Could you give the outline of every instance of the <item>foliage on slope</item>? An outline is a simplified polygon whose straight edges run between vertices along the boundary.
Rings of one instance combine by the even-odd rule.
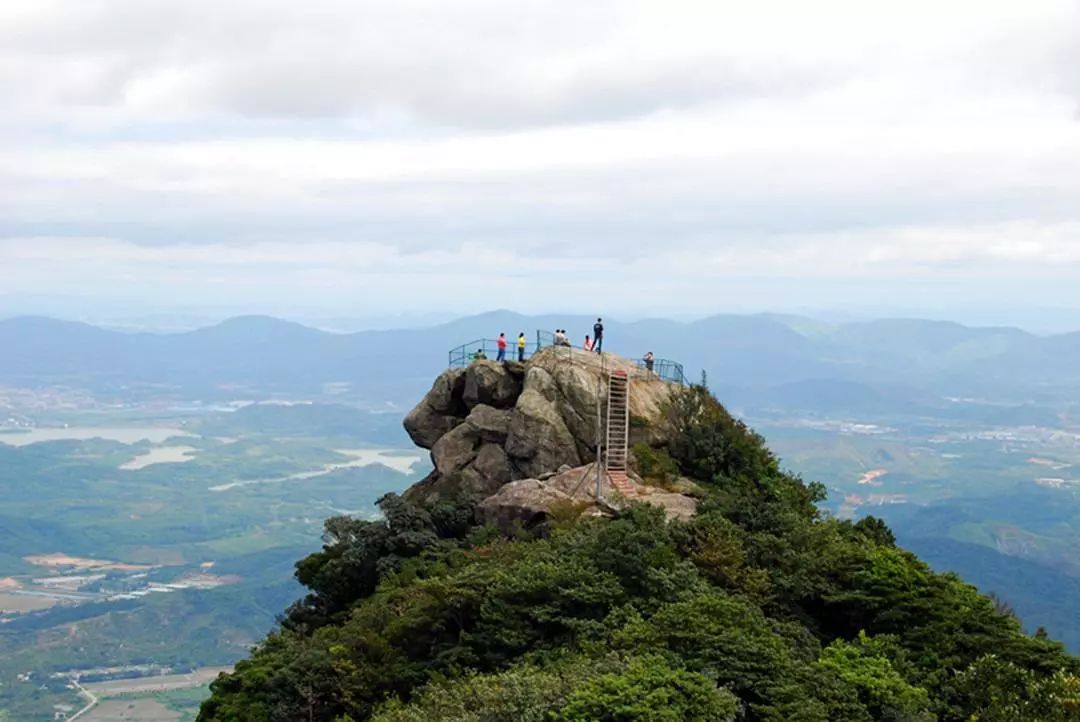
[[[280,626],[234,673],[216,680],[199,720],[453,721],[538,720],[822,720],[1080,720],[1080,664],[1056,643],[1023,635],[1017,621],[955,576],[936,574],[911,554],[897,548],[885,524],[870,518],[855,524],[821,516],[816,507],[823,489],[783,473],[758,436],[732,417],[704,389],[695,388],[670,409],[668,421],[678,433],[667,451],[683,471],[710,489],[696,519],[668,524],[658,509],[638,505],[614,520],[569,520],[541,532],[507,539],[474,525],[468,499],[422,508],[391,495],[381,500],[386,522],[330,519],[324,550],[298,563],[297,577],[312,593],[291,608]]]

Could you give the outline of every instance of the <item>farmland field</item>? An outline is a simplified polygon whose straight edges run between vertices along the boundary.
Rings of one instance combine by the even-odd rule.
[[[401,432],[399,418],[386,421],[383,434],[355,435],[318,428],[319,411],[305,406],[303,423],[293,423],[289,406],[252,409],[273,431],[267,435],[252,427],[243,410],[130,422],[124,413],[100,415],[100,434],[89,424],[29,434],[4,434],[0,449],[0,491],[7,500],[0,512],[0,709],[21,722],[51,719],[55,711],[81,709],[87,702],[70,684],[74,676],[103,700],[80,720],[186,720],[197,705],[190,700],[220,668],[240,658],[274,624],[274,617],[302,591],[292,579],[293,563],[319,546],[324,518],[338,514],[373,515],[375,500],[388,491],[401,490],[427,472],[424,459]],[[357,429],[382,424],[364,412],[331,407],[326,418],[355,414]],[[187,694],[183,707],[161,696]]]

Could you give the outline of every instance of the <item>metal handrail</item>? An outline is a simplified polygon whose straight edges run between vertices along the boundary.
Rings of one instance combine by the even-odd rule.
[[[536,337],[535,353],[547,348],[551,348],[556,349],[556,355],[568,358],[572,357],[573,344],[555,344],[555,334],[547,331],[537,330]]]
[[[498,339],[481,338],[467,343],[452,349],[448,352],[450,368],[458,368],[467,366],[474,360],[475,354],[479,351],[489,360],[496,360],[498,351]],[[506,360],[517,360],[517,338],[507,338]]]
[[[639,380],[660,380],[685,386],[689,385],[682,364],[669,359],[654,358],[651,371],[647,366],[647,362],[643,359],[634,359],[637,369],[632,378]],[[565,349],[567,358],[571,358],[573,345],[557,346],[554,342],[554,334],[547,331],[537,330],[536,335],[535,353],[545,348]]]
[[[657,379],[686,386],[689,384],[685,376],[683,365],[668,359],[657,358],[653,360],[652,369],[649,369],[645,360],[635,360],[638,372],[634,378]]]
[[[536,338],[535,351],[539,352],[542,348],[555,345],[554,343],[555,337],[554,333],[548,331],[538,330],[536,332]]]
[[[689,384],[681,364],[669,359],[654,358],[651,371],[643,358],[635,360],[636,368],[631,377],[637,380],[661,380],[686,386]],[[479,351],[488,359],[493,360],[497,358],[498,344],[497,339],[482,338],[461,345],[449,351],[449,366],[452,368],[468,366],[474,359],[475,354]],[[573,357],[573,345],[555,345],[554,340],[554,333],[538,330],[536,334],[536,340],[533,350],[526,357],[530,356],[546,348],[555,348],[557,353],[569,359]],[[516,338],[507,338],[507,360],[517,360],[517,349]]]

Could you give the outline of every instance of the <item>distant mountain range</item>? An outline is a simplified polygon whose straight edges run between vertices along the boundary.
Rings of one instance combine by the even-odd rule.
[[[647,351],[682,362],[689,377],[696,380],[703,369],[718,395],[734,406],[796,408],[828,411],[960,413],[991,417],[1004,406],[1011,416],[1029,406],[1036,419],[1044,402],[1053,405],[1080,390],[1080,333],[1040,336],[1014,328],[970,327],[948,322],[900,319],[830,325],[795,315],[718,315],[690,323],[654,318],[628,323],[606,318],[605,349],[636,357]],[[318,394],[329,384],[349,384],[348,396],[403,406],[414,401],[447,359],[447,350],[478,338],[523,332],[533,341],[536,329],[566,328],[576,343],[590,332],[594,318],[581,316],[525,316],[506,311],[496,311],[422,329],[373,331],[336,334],[269,317],[244,315],[200,330],[173,334],[127,333],[42,317],[19,317],[0,321],[0,384],[67,384],[100,392],[172,394],[183,397],[239,397],[246,393]]]

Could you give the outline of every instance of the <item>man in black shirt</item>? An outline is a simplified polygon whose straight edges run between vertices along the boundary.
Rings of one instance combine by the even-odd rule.
[[[602,323],[602,319],[599,317],[594,325],[594,348],[597,353],[602,353],[602,345],[604,328]]]

